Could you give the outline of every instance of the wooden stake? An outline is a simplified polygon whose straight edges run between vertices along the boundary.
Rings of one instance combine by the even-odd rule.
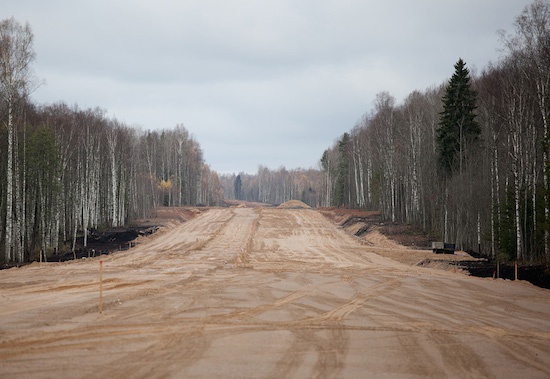
[[[102,260],[99,261],[100,265],[100,277],[99,296],[99,312],[101,315],[102,311],[103,302],[102,297]]]
[[[514,280],[517,280],[518,278],[518,263],[517,259],[514,263]]]
[[[40,250],[39,255],[39,263],[42,263],[42,250]]]
[[[496,274],[496,278],[499,279],[499,261],[497,261]]]

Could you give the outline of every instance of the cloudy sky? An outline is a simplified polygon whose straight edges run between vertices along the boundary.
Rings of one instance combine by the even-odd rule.
[[[475,73],[500,58],[498,29],[512,31],[514,20],[531,0],[242,0],[161,0],[149,1],[115,0],[73,1],[50,0],[2,0],[2,18],[14,17],[21,22],[29,22],[35,35],[35,73],[46,82],[33,95],[34,101],[41,104],[62,101],[84,108],[97,107],[105,109],[109,116],[144,130],[169,129],[182,123],[201,145],[207,164],[220,173],[244,172],[255,173],[260,164],[272,168],[316,168],[323,151],[371,109],[376,94],[386,90],[400,102],[412,91],[440,84],[451,76],[454,63],[461,57]]]

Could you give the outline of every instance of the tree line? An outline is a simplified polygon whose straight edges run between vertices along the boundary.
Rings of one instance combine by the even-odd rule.
[[[300,199],[312,206],[337,206],[380,210],[383,219],[417,225],[438,238],[495,258],[550,261],[549,241],[550,105],[550,8],[548,1],[536,0],[516,18],[513,33],[499,32],[503,43],[504,56],[496,63],[490,64],[478,75],[472,76],[462,58],[456,63],[454,72],[449,82],[421,91],[413,91],[399,104],[388,92],[377,94],[372,110],[322,154],[319,170],[269,170],[261,166],[256,175],[241,175],[241,193],[247,200],[279,203],[294,198]],[[231,195],[231,185],[224,184],[226,196]]]
[[[272,170],[262,165],[260,165],[256,174],[247,174],[242,172],[238,174],[228,174],[220,175],[220,181],[224,191],[224,198],[233,199],[277,205],[292,199],[300,200],[314,208],[320,205],[318,189],[318,184],[322,179],[323,173],[316,169],[296,169],[288,170],[284,167],[274,170]]]
[[[151,210],[159,206],[216,205],[222,203],[223,191],[217,175],[205,164],[200,146],[181,124],[170,130],[144,131],[132,128],[113,118],[107,117],[106,112],[98,108],[83,109],[61,103],[46,105],[34,105],[27,96],[37,85],[31,66],[35,56],[32,47],[33,34],[29,24],[23,25],[12,18],[0,21],[0,113],[3,126],[0,130],[0,221],[0,260],[21,262],[37,258],[40,251],[47,255],[63,250],[74,251],[77,237],[82,236],[86,247],[88,232],[93,228],[122,226],[135,219],[149,217]]]

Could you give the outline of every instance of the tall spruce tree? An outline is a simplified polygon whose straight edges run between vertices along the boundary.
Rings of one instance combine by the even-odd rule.
[[[462,172],[464,163],[469,150],[474,142],[479,138],[481,131],[474,112],[476,108],[476,92],[470,88],[470,83],[469,70],[467,69],[464,61],[460,58],[455,65],[455,71],[448,84],[443,100],[443,110],[440,114],[439,128],[437,131],[437,143],[439,154],[438,160],[439,166],[444,174],[450,176],[457,171]]]
[[[240,174],[238,174],[234,182],[234,195],[235,199],[240,200],[242,200],[242,182]]]
[[[346,196],[349,192],[349,168],[348,145],[350,138],[349,133],[344,133],[343,137],[338,143],[338,150],[339,154],[338,159],[338,165],[337,180],[335,194],[335,199],[337,206],[343,206],[348,205],[346,200]]]

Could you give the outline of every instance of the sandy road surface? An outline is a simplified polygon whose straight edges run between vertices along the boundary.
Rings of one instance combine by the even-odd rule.
[[[0,272],[0,377],[50,378],[192,378],[215,377],[238,378],[352,378],[469,377],[550,378],[550,292],[525,283],[472,278],[461,274],[404,265],[378,255],[313,210],[296,210],[235,208],[210,210],[185,223],[173,223],[128,251],[103,257],[104,314],[98,314],[99,258],[65,263],[38,264]]]

